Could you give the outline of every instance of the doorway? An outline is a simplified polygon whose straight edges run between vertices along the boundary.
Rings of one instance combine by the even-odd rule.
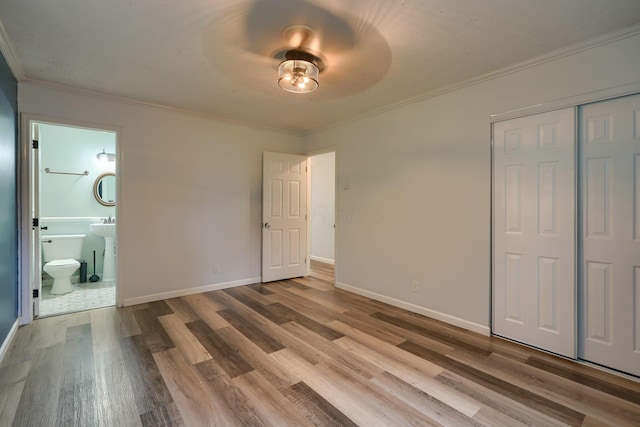
[[[22,151],[23,183],[22,196],[25,215],[23,223],[31,223],[32,227],[23,227],[22,241],[29,244],[23,246],[23,263],[22,322],[27,323],[35,318],[58,315],[116,305],[116,202],[118,198],[116,167],[118,131],[26,117],[23,122],[23,128],[31,143],[25,145],[31,149]]]
[[[325,270],[328,281],[335,285],[335,219],[336,203],[335,199],[336,163],[335,149],[329,148],[306,156],[267,152],[263,153],[262,258],[262,282],[268,282],[306,275],[311,275],[312,263],[317,267]]]
[[[314,154],[309,157],[310,183],[310,220],[309,225],[310,233],[309,244],[310,274],[315,277],[335,283],[335,231],[336,193],[335,189],[336,163],[336,152],[332,151]]]

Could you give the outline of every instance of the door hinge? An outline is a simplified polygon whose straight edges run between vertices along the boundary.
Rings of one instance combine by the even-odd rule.
[[[39,147],[39,141],[37,140],[32,140],[32,148],[34,149],[38,149]]]
[[[305,256],[305,264],[307,264],[307,259]]]
[[[32,221],[32,226],[34,227],[38,227],[39,225],[39,218],[33,218]]]
[[[34,289],[33,288],[32,293],[33,298],[39,298],[39,291],[38,289]]]

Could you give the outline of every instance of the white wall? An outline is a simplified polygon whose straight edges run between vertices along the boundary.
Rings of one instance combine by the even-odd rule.
[[[96,178],[104,172],[115,172],[115,163],[100,161],[96,155],[104,149],[108,152],[114,153],[116,149],[116,133],[48,124],[39,124],[40,179],[40,217],[103,217],[115,215],[115,208],[102,205],[95,200],[93,189]],[[84,171],[90,172],[87,176],[52,174],[45,172],[46,167],[55,172],[80,173]]]
[[[640,36],[633,36],[427,99],[393,110],[304,137],[307,153],[337,144],[338,172],[336,249],[339,268],[336,279],[340,286],[381,299],[475,330],[487,333],[490,324],[491,210],[491,172],[490,115],[640,81]],[[419,281],[417,294],[411,290],[413,280]],[[343,189],[344,181],[349,181],[349,189]]]
[[[311,258],[323,262],[334,263],[335,257],[335,240],[334,236],[335,232],[334,228],[335,218],[335,152],[320,154],[309,157],[310,166],[311,184],[311,216],[310,220],[311,234]]]
[[[262,151],[272,151],[298,154],[302,151],[299,137],[291,134],[255,129],[219,121],[205,119],[166,110],[76,94],[22,82],[19,86],[19,107],[21,112],[101,126],[122,128],[119,138],[118,182],[121,190],[116,209],[118,220],[118,257],[120,296],[128,304],[187,292],[210,285],[257,281],[260,275],[261,255],[261,205]],[[220,265],[219,273],[214,273],[213,264]]]

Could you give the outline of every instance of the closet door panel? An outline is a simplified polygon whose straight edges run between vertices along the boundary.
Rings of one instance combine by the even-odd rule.
[[[582,193],[581,262],[581,299],[582,303],[580,357],[584,359],[636,375],[640,375],[640,295],[638,272],[640,268],[640,232],[639,228],[640,202],[640,134],[639,129],[640,95],[636,95],[587,105],[581,108],[581,120],[580,163],[583,171],[581,183]]]
[[[570,357],[575,357],[575,159],[575,109],[566,109],[494,124],[494,234],[493,333]]]

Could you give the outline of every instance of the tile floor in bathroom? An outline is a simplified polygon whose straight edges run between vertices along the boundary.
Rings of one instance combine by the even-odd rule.
[[[74,291],[63,295],[51,295],[51,284],[43,284],[42,289],[42,298],[40,304],[40,312],[39,317],[49,316],[98,308],[115,305],[115,281],[104,282],[101,281],[97,282],[77,283],[73,284]]]

